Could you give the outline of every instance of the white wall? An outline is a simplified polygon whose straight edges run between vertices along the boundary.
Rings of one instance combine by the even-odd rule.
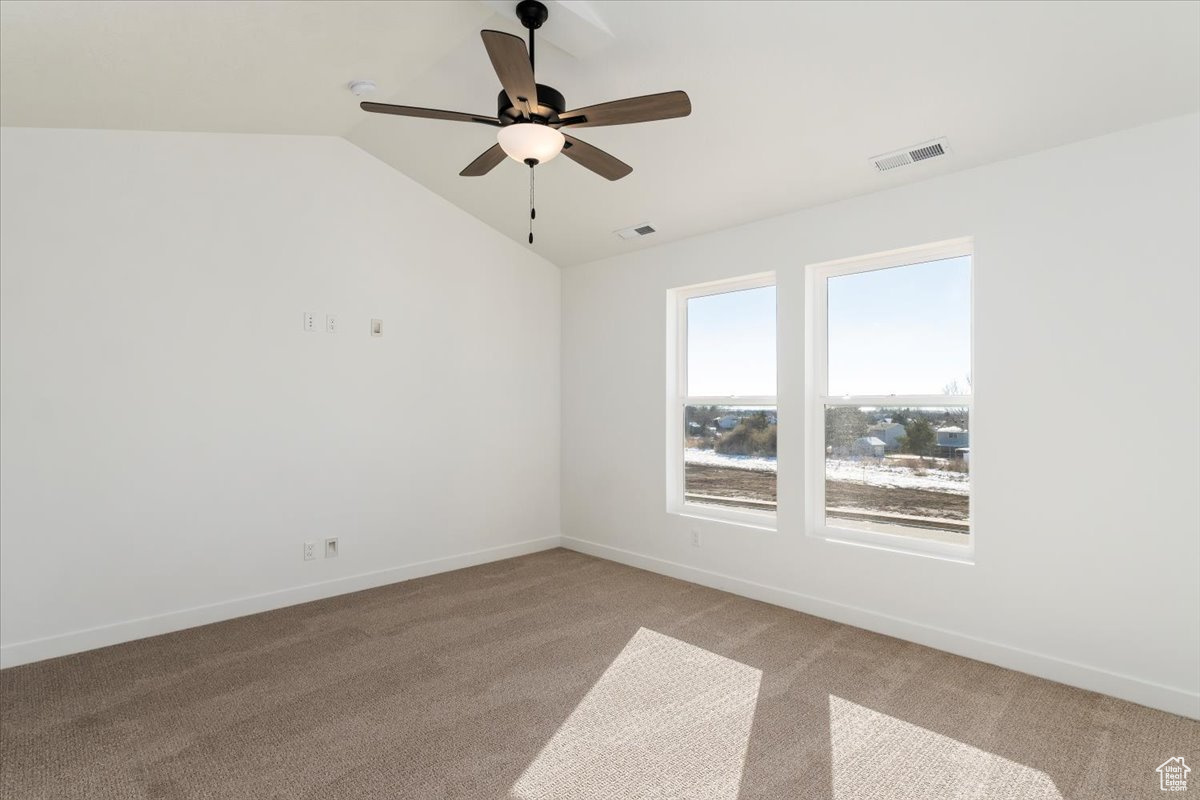
[[[558,533],[560,279],[558,269],[339,138],[4,129],[0,141],[2,350],[0,354],[0,652],[6,665],[555,545]],[[340,558],[303,562],[302,542],[339,536]],[[303,332],[301,313],[337,314],[337,334]],[[383,338],[368,336],[371,317],[384,320]]]
[[[1197,303],[1200,298],[1200,117],[1188,116],[937,179],[573,268],[563,277],[563,534],[569,546],[1192,716],[1200,716],[1200,526],[1197,510],[1200,388]],[[973,517],[977,539],[975,565],[832,543],[804,535],[804,266],[808,264],[960,237],[975,237],[975,412],[972,419]],[[672,287],[772,269],[779,272],[780,529],[774,533],[679,518],[665,513],[665,292]],[[1036,443],[1065,441],[1062,455],[1048,456]],[[703,547],[690,547],[691,526],[701,528]]]

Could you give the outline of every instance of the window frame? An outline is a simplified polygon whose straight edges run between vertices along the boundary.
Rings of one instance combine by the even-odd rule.
[[[841,527],[825,517],[825,406],[880,407],[931,407],[948,406],[966,409],[972,441],[968,503],[974,508],[976,457],[974,444],[977,421],[974,408],[976,378],[974,342],[975,254],[973,237],[966,237],[859,257],[807,265],[806,271],[807,295],[806,310],[807,354],[805,440],[807,535],[831,542],[872,547],[973,564],[976,533],[972,510],[965,544],[954,544],[899,532],[887,533]],[[853,395],[833,397],[828,394],[828,304],[827,282],[831,278],[966,256],[970,258],[970,289],[969,366],[972,382],[970,395]]]
[[[779,476],[776,472],[776,507],[774,511],[730,508],[686,501],[686,472],[684,462],[684,423],[687,405],[736,405],[773,407],[778,416],[778,370],[779,352],[778,323],[778,291],[775,271],[770,271],[670,289],[667,294],[668,341],[674,343],[668,348],[667,365],[666,507],[667,513],[697,519],[729,523],[766,531],[777,531]],[[686,394],[688,386],[688,301],[696,298],[766,287],[776,287],[776,315],[775,338],[776,362],[776,394],[747,396],[690,396]]]

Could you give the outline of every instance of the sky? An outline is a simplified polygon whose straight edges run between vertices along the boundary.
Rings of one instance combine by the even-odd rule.
[[[954,380],[967,393],[970,364],[970,260],[969,256],[830,278],[828,285],[829,361],[829,394],[835,396],[851,394],[942,394],[945,386]],[[774,395],[776,391],[775,369],[776,293],[774,286],[695,298],[688,301],[688,394],[693,396]]]
[[[776,288],[770,286],[693,298],[688,301],[688,394],[692,396],[776,395]]]
[[[965,394],[970,366],[970,257],[961,257],[831,278],[828,283],[829,365],[829,395],[836,396],[851,394],[942,394],[945,386],[955,380]]]

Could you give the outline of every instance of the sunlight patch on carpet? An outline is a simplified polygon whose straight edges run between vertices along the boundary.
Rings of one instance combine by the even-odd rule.
[[[905,797],[946,798],[987,798],[991,800],[1062,800],[1062,796],[1048,774],[902,720],[830,694],[829,706],[833,791],[834,800],[893,800],[902,789]]]
[[[704,798],[708,800],[736,800],[757,702],[761,671],[679,640],[641,627],[512,787],[510,796],[516,800],[569,800],[589,798]]]

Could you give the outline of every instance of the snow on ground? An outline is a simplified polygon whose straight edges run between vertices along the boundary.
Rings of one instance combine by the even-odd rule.
[[[826,462],[826,479],[877,486],[918,489],[965,495],[969,493],[969,478],[968,474],[933,468],[926,468],[922,476],[908,466],[881,461],[828,458]],[[760,471],[776,472],[776,459],[762,456],[744,456],[720,454],[714,451],[695,448],[686,448],[685,453],[685,463]]]
[[[685,463],[722,467],[727,467],[757,471],[776,472],[776,461],[775,457],[720,454],[713,450],[694,448],[685,448]]]
[[[923,475],[907,466],[897,465],[871,460],[856,461],[851,459],[828,458],[826,462],[826,478],[831,480],[865,484],[874,486],[917,489],[964,495],[969,493],[969,474],[933,468],[923,470]]]

